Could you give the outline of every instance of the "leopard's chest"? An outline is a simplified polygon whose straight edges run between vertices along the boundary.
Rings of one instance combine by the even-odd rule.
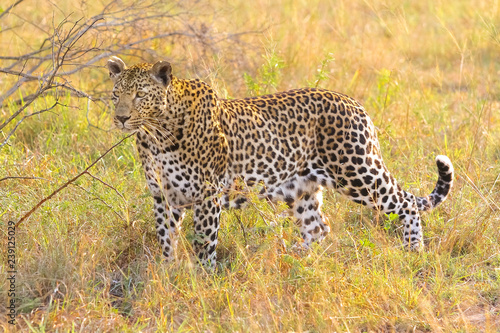
[[[186,154],[180,150],[172,151],[167,151],[150,140],[144,137],[137,140],[137,147],[139,155],[142,161],[146,178],[149,188],[153,191],[159,191],[167,200],[171,206],[184,205],[189,205],[203,196],[203,181],[199,175],[199,167],[190,160],[186,161]]]
[[[182,157],[175,153],[159,153],[153,156],[155,169],[157,170],[157,175],[155,175],[162,185],[164,193],[170,203],[179,205],[183,205],[191,203],[202,196],[203,188],[203,182],[195,171],[197,169],[196,166],[186,164],[182,159]]]

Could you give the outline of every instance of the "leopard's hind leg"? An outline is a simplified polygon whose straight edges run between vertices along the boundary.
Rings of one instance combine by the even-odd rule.
[[[298,197],[293,206],[293,215],[297,218],[296,222],[299,228],[303,241],[303,247],[309,247],[314,242],[321,242],[331,229],[325,222],[325,218],[321,210],[323,198],[322,191],[322,187],[316,185]]]
[[[403,231],[404,235],[403,242],[405,246],[409,245],[412,250],[419,250],[423,248],[423,241],[421,220],[415,196],[406,192],[399,186],[394,178],[389,172],[381,160],[380,162],[380,168],[372,168],[370,172],[358,174],[346,175],[343,177],[337,177],[335,189],[344,196],[355,202],[377,210],[388,215],[393,214],[397,214],[403,225]]]

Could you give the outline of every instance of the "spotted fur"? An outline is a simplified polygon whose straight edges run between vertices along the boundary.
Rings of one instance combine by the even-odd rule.
[[[199,80],[181,80],[172,76],[170,63],[162,61],[152,64],[140,64],[127,68],[120,58],[113,57],[108,62],[108,68],[114,84],[113,101],[116,105],[114,124],[122,131],[135,133],[138,152],[143,164],[148,185],[154,199],[154,208],[158,238],[167,261],[173,258],[176,236],[180,228],[186,207],[194,210],[194,226],[196,235],[193,247],[202,264],[214,265],[216,257],[217,235],[222,207],[240,208],[246,201],[245,196],[232,193],[242,184],[251,187],[256,185],[261,186],[261,196],[271,201],[284,201],[297,221],[305,247],[324,238],[330,230],[321,211],[323,188],[332,188],[354,201],[387,214],[397,213],[404,226],[404,244],[415,250],[423,248],[422,229],[419,211],[428,211],[445,200],[453,184],[453,165],[446,156],[437,156],[436,160],[439,176],[436,187],[428,197],[417,197],[403,190],[389,172],[383,161],[374,125],[362,106],[355,100],[342,94],[322,89],[305,88],[252,98],[227,100],[218,98],[213,89]]]

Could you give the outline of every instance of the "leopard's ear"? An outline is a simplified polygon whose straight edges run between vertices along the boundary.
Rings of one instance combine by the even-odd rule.
[[[172,79],[172,70],[171,65],[169,62],[165,61],[157,61],[153,66],[150,71],[150,73],[153,79],[164,86],[166,89],[170,83]]]
[[[126,67],[125,63],[119,58],[114,56],[109,59],[107,63],[107,67],[109,71],[109,75],[113,82],[117,82],[116,81],[121,74],[126,68]]]

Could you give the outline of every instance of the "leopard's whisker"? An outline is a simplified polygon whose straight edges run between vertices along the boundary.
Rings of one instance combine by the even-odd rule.
[[[155,124],[146,121],[142,123],[147,129],[148,125],[151,129],[157,130],[155,131],[160,134],[163,138],[168,140],[173,146],[174,144],[174,143],[172,139],[175,139],[175,136],[167,130],[165,128],[159,127]],[[157,142],[159,142],[158,137],[157,139],[154,133],[149,132],[148,134],[155,138]]]
[[[167,120],[163,120],[158,118],[148,117],[144,117],[143,120],[151,122],[156,124],[162,127],[165,126],[177,129],[185,128],[187,126],[171,123],[170,124]]]
[[[163,135],[169,135],[173,136],[173,134],[167,129],[163,127],[159,124],[149,121],[146,120],[144,123],[150,126],[156,130]]]

